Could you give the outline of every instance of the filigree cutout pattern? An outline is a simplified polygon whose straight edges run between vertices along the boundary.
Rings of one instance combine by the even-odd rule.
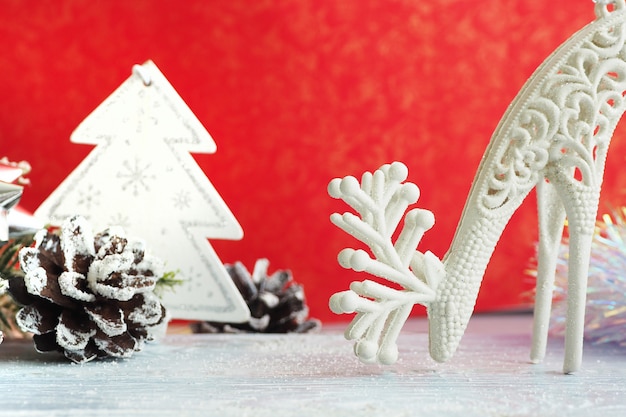
[[[626,86],[626,63],[621,56],[626,35],[623,20],[616,19],[615,23],[607,25],[580,42],[577,49],[566,54],[550,73],[541,74],[543,82],[531,91],[522,91],[519,97],[524,99],[526,105],[513,117],[509,118],[509,124],[500,126],[498,130],[503,136],[488,166],[490,170],[487,192],[483,195],[482,204],[487,211],[497,209],[509,203],[517,204],[519,195],[524,195],[543,178],[542,171],[548,166],[558,164],[559,169],[567,168],[571,181],[579,181],[590,187],[599,181],[597,174],[598,158],[604,158],[612,132],[610,121],[623,111]],[[597,6],[599,18],[612,16],[602,4]],[[622,2],[616,1],[614,13],[623,9]],[[544,65],[534,75],[545,72]]]

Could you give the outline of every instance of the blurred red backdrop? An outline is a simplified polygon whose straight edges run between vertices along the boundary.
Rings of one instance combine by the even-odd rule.
[[[117,0],[95,2],[0,0],[0,156],[29,161],[35,167],[21,205],[33,211],[92,149],[88,146],[69,143],[70,133],[93,109],[130,75],[131,65],[153,59],[218,143],[217,154],[194,156],[240,222],[246,234],[241,242],[211,241],[224,263],[241,260],[251,268],[256,258],[268,257],[272,268],[289,268],[305,288],[313,317],[340,321],[327,308],[328,297],[360,277],[339,267],[335,258],[339,250],[356,243],[330,224],[328,216],[347,207],[326,195],[326,185],[332,177],[361,173],[397,159],[408,164],[411,180],[423,190],[419,206],[434,211],[437,222],[420,245],[441,257],[449,245],[480,158],[499,119],[526,79],[550,52],[576,30],[594,19],[592,0],[490,0],[380,1],[347,0],[230,1]],[[533,195],[515,216],[490,263],[477,306],[478,311],[519,306],[533,282],[524,273],[534,252],[536,217]],[[623,203],[625,177],[620,175],[626,141],[618,138],[609,157],[602,209]],[[622,126],[615,135],[625,136]]]

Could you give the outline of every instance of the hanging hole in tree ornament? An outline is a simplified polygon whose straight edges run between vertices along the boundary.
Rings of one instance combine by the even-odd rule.
[[[151,76],[147,69],[141,65],[137,64],[132,67],[132,73],[140,77],[145,86],[149,86],[153,83],[152,82]]]

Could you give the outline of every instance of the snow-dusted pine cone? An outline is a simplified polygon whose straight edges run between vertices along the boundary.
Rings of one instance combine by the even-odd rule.
[[[225,265],[226,269],[245,300],[251,312],[251,317],[249,321],[244,323],[232,323],[200,322],[192,324],[192,331],[199,333],[235,333],[244,332],[267,333],[303,333],[320,329],[321,323],[315,319],[307,320],[309,310],[306,304],[303,287],[293,281],[292,273],[287,270],[279,270],[268,277],[267,272],[269,263],[268,259],[258,259],[252,275],[241,262],[237,262],[233,265]]]
[[[17,314],[16,320],[22,330],[32,332],[36,349],[41,352],[59,351],[74,362],[82,363],[96,358],[113,357],[128,357],[141,348],[144,341],[151,340],[165,332],[168,320],[166,311],[153,291],[156,283],[163,273],[163,265],[160,260],[144,253],[144,243],[127,239],[120,228],[110,228],[94,237],[90,226],[84,218],[76,216],[66,220],[60,231],[60,236],[43,230],[36,234],[34,247],[25,248],[20,251],[20,264],[25,274],[25,278],[10,278],[9,291],[16,301],[24,306]]]

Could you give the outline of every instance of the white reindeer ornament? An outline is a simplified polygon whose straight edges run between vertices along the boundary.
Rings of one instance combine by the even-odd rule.
[[[370,273],[399,285],[402,291],[370,280],[352,283],[349,290],[332,295],[329,306],[336,313],[357,313],[345,333],[347,339],[355,341],[355,353],[364,362],[394,363],[398,355],[396,339],[414,304],[424,304],[428,309],[430,354],[437,361],[446,361],[455,353],[473,311],[483,275],[495,247],[508,221],[532,189],[537,187],[539,218],[538,272],[531,360],[539,363],[545,354],[557,255],[566,216],[569,224],[568,307],[563,372],[576,372],[581,366],[588,266],[607,149],[615,127],[626,108],[626,0],[599,1],[595,6],[596,19],[571,37],[542,64],[523,87],[501,120],[481,161],[451,246],[442,261],[430,252],[420,253],[415,250],[424,232],[434,225],[434,216],[426,210],[414,209],[407,213],[397,240],[392,243],[392,237],[409,205],[417,201],[419,190],[414,184],[406,183],[408,169],[398,161],[362,176],[361,181],[349,176],[332,180],[329,185],[329,195],[342,199],[359,214],[332,214],[331,222],[368,245],[373,256],[362,250],[343,249],[338,258],[342,267]]]

